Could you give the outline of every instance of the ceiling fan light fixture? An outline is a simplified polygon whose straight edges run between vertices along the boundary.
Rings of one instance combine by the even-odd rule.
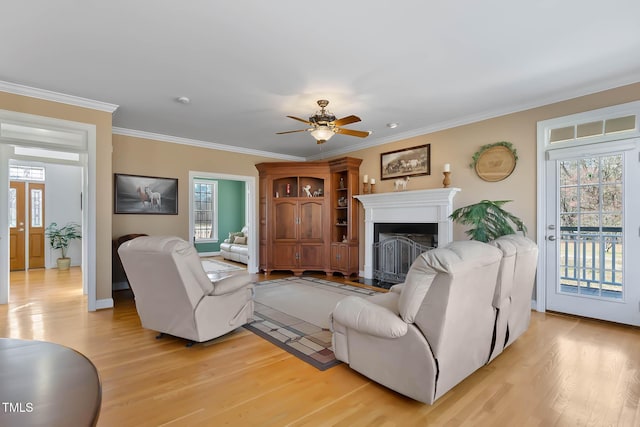
[[[322,143],[318,141],[321,141],[325,142],[328,140],[334,135],[334,131],[330,128],[326,126],[317,126],[315,129],[310,132],[313,137],[319,142],[317,143]]]
[[[347,116],[337,119],[333,114],[326,110],[326,106],[329,104],[329,100],[318,100],[317,102],[321,109],[316,114],[311,116],[308,120],[293,116],[286,116],[292,119],[302,122],[310,126],[308,128],[282,132],[277,132],[277,134],[285,134],[301,132],[309,132],[314,138],[318,144],[322,144],[329,140],[334,134],[339,133],[343,135],[352,136],[363,138],[368,136],[373,132],[347,129],[342,126],[362,121],[359,117],[352,115]]]

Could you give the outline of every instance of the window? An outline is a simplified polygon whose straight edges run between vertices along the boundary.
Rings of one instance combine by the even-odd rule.
[[[42,190],[38,189],[31,189],[31,227],[43,227],[42,208],[42,201],[43,197]]]
[[[621,117],[616,117],[583,123],[573,124],[569,126],[554,128],[550,129],[549,140],[550,144],[576,140],[584,138],[606,136],[619,133],[628,133],[636,131],[636,115],[626,115]]]
[[[19,180],[38,181],[45,182],[45,171],[44,167],[40,167],[22,166],[17,165],[15,166],[12,165],[9,167],[10,171],[10,180]]]
[[[17,192],[15,188],[10,188],[9,191],[9,227],[14,228],[17,226]]]
[[[195,242],[209,242],[218,240],[217,213],[217,181],[196,178],[193,181],[193,194],[194,236]]]

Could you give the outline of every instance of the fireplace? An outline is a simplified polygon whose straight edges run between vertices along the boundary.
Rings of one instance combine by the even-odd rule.
[[[394,284],[404,282],[410,267],[415,259],[423,252],[437,247],[438,223],[374,223],[374,240],[372,252],[373,272],[373,285],[387,288]]]
[[[374,245],[380,242],[380,235],[385,233],[407,238],[416,237],[426,246],[431,247],[444,246],[452,241],[452,223],[449,217],[452,211],[453,198],[460,188],[434,189],[358,195],[353,196],[362,202],[365,212],[365,241],[364,245],[365,253],[363,276],[365,280],[374,280]]]

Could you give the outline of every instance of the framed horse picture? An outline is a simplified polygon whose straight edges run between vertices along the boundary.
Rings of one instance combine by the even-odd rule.
[[[393,179],[431,174],[430,165],[431,159],[430,144],[427,144],[419,146],[397,150],[381,154],[381,180]]]
[[[122,174],[114,174],[114,214],[153,214],[178,215],[178,179]]]

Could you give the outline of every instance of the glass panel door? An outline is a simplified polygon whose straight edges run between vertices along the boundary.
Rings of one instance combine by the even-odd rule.
[[[624,290],[622,273],[623,261],[623,229],[622,154],[558,161],[560,180],[560,281],[557,291],[561,293],[577,294],[587,296],[622,300]]]
[[[632,184],[640,182],[637,147],[635,150],[567,158],[560,156],[546,162],[548,204],[546,219],[547,232],[546,241],[547,248],[546,270],[547,294],[546,309],[629,324],[640,324],[640,291],[638,254],[639,226],[637,219],[640,215],[638,197],[630,197],[635,191]]]

